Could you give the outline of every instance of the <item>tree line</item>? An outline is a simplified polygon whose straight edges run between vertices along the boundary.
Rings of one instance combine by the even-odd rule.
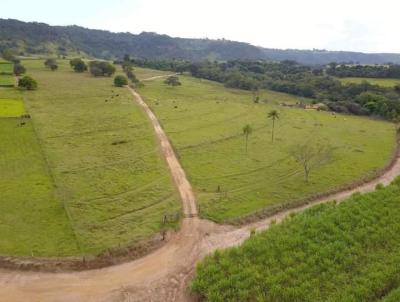
[[[400,65],[396,64],[380,65],[348,65],[344,64],[330,63],[326,71],[328,75],[339,77],[354,77],[377,78],[400,78]]]
[[[179,72],[189,72],[195,77],[206,79],[223,83],[226,87],[243,89],[253,91],[256,96],[259,89],[268,89],[314,99],[314,102],[324,103],[332,111],[357,115],[375,116],[389,120],[400,120],[400,86],[390,87],[383,87],[365,82],[358,84],[343,84],[337,79],[326,72],[324,67],[303,65],[293,61],[272,62],[256,60],[233,60],[225,62],[210,61],[196,62],[191,62],[184,60],[141,60],[135,59],[131,61],[136,66]],[[391,69],[392,75],[398,66],[381,67]]]

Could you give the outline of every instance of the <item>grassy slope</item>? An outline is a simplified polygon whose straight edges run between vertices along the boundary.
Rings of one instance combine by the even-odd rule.
[[[0,74],[0,86],[6,86],[6,87],[10,86],[14,86],[15,84],[15,80],[14,76],[10,75],[4,75]]]
[[[66,61],[59,61],[60,70],[53,72],[45,69],[42,61],[23,61],[29,72],[38,82],[39,90],[25,93],[27,110],[31,115],[37,134],[55,181],[57,199],[66,205],[82,254],[95,254],[112,247],[129,245],[153,235],[159,231],[164,213],[177,212],[180,208],[165,164],[160,155],[153,131],[142,110],[133,103],[132,97],[126,89],[112,87],[112,78],[94,78],[86,74],[76,74],[71,71]],[[43,248],[41,255],[57,255],[57,249]],[[34,233],[30,236],[40,244],[40,239]],[[71,248],[68,253],[72,255],[79,253]],[[124,143],[112,145],[120,140]],[[14,219],[18,218],[18,213],[14,213]],[[10,199],[14,198],[10,191]],[[30,213],[21,213],[22,216]],[[71,246],[77,243],[71,242]]]
[[[23,102],[20,98],[20,100],[8,99],[4,99],[0,98],[0,117],[19,117],[23,114],[25,113]],[[1,97],[1,91],[0,93],[0,97]]]
[[[13,63],[5,62],[1,62],[0,60],[0,74],[2,73],[7,74],[11,74],[12,76],[13,72],[13,67],[14,67]]]
[[[52,255],[61,256],[79,253],[75,238],[62,205],[55,197],[54,184],[48,172],[47,166],[30,120],[25,120],[26,124],[20,127],[21,120],[12,116],[19,117],[24,111],[21,98],[18,92],[12,89],[1,89],[0,97],[14,98],[14,100],[0,99],[0,175],[0,190],[1,194],[0,207],[0,254],[11,255],[43,255],[50,251]]]
[[[198,268],[198,273],[192,288],[211,301],[376,301],[390,292],[400,286],[400,255],[398,251],[400,247],[400,180],[394,185],[366,195],[355,195],[348,201],[337,206],[333,203],[315,207],[265,231],[251,238],[240,247],[217,253],[207,258]],[[387,301],[397,301],[398,291],[388,297]]]
[[[201,207],[202,215],[217,221],[227,221],[253,212],[262,208],[303,198],[319,192],[323,192],[365,176],[386,164],[392,155],[395,145],[395,135],[394,128],[390,123],[349,116],[333,115],[329,113],[276,107],[277,102],[295,102],[300,100],[287,94],[264,91],[260,99],[268,103],[253,104],[250,92],[226,89],[219,84],[204,80],[187,77],[180,77],[184,85],[174,88],[168,87],[159,80],[148,82],[140,91],[157,115],[178,152],[183,165],[195,189]],[[315,137],[323,143],[330,143],[335,149],[333,163],[312,171],[310,183],[304,184],[302,168],[289,157],[289,150],[298,144]],[[281,117],[276,126],[276,142],[271,144],[271,121],[267,119],[267,112],[272,109],[280,110]],[[249,148],[247,156],[245,150],[245,141],[241,128],[248,123],[255,129],[249,139]],[[217,192],[218,185],[222,192]]]
[[[340,81],[344,83],[360,83],[364,81],[366,81],[372,84],[387,87],[392,87],[400,84],[400,79],[392,79],[372,78],[354,78],[348,77],[350,78],[339,78]]]

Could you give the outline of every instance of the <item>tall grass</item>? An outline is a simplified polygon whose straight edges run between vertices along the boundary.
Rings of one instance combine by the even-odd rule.
[[[391,185],[365,195],[357,194],[337,206],[334,202],[314,207],[285,221],[278,225],[273,225],[270,229],[252,237],[239,247],[217,252],[205,259],[197,268],[197,274],[192,285],[192,290],[210,301],[364,301],[376,301],[386,296],[393,290],[400,286],[400,207],[400,178]],[[386,301],[399,301],[392,297]],[[398,290],[392,296],[398,297]]]

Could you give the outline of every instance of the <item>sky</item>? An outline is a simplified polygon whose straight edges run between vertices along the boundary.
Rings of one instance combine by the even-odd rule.
[[[394,0],[273,0],[155,0],[70,0],[66,1],[50,0],[21,0],[17,1],[1,0],[8,3],[0,9],[0,18],[10,18],[25,21],[36,21],[56,25],[78,25],[90,28],[108,30],[116,32],[130,32],[135,34],[145,31],[155,32],[175,37],[225,39],[245,42],[269,48],[321,49],[372,52],[391,52],[400,53],[400,0]]]

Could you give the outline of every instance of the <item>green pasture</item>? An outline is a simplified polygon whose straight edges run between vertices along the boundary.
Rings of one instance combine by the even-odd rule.
[[[8,190],[7,201],[10,206],[18,202],[26,202],[26,206],[13,210],[7,208],[1,213],[6,213],[7,219],[0,228],[1,242],[8,242],[8,247],[0,247],[0,254],[10,254],[31,255],[31,245],[36,245],[35,255],[43,256],[97,254],[107,249],[133,245],[157,235],[163,227],[162,223],[164,215],[180,212],[180,205],[165,163],[161,157],[152,127],[140,107],[136,106],[128,89],[113,87],[113,78],[95,78],[86,73],[80,74],[72,72],[67,61],[59,61],[59,70],[53,72],[45,68],[42,60],[27,60],[22,62],[38,82],[38,90],[24,92],[26,110],[32,117],[24,127],[33,124],[36,135],[36,140],[45,161],[43,169],[51,184],[44,186],[49,189],[49,194],[40,197],[40,204],[58,207],[58,216],[54,214],[55,209],[43,207],[39,215],[29,207],[31,201],[30,194],[23,194],[15,187],[22,187],[24,181],[9,181],[14,188]],[[48,235],[49,230],[29,227],[42,221],[46,223],[45,216],[60,222],[60,232]],[[24,244],[19,237],[13,235],[19,233],[30,238],[30,244]],[[0,97],[10,98],[13,93],[8,90],[0,90]],[[9,154],[13,154],[17,141],[5,146]],[[3,128],[10,141],[17,138],[15,133]],[[28,191],[32,190],[32,184],[26,183],[23,189]],[[42,245],[43,236],[48,236],[47,241],[53,244]],[[4,159],[9,166],[13,164],[12,159]],[[20,221],[16,226],[9,221]],[[69,229],[61,232],[62,226]],[[7,179],[2,176],[0,183]],[[37,180],[39,186],[44,182]],[[17,157],[15,164],[19,164]]]
[[[163,83],[163,79],[147,82],[139,91],[159,118],[179,155],[181,161],[193,186],[199,203],[202,216],[218,222],[233,222],[242,217],[258,211],[284,205],[324,192],[335,189],[362,178],[372,176],[379,169],[388,164],[395,149],[395,130],[393,125],[386,122],[357,117],[278,106],[279,103],[296,103],[304,100],[286,94],[268,91],[263,91],[260,96],[260,103],[254,103],[252,94],[246,91],[227,89],[217,83],[181,75],[182,86],[169,87]],[[291,154],[295,147],[305,143],[330,145],[333,151],[333,158],[329,163],[315,168],[311,173],[309,183],[304,182],[304,175],[301,165],[295,162]],[[275,126],[275,143],[271,142],[272,121],[266,117],[271,109],[279,110],[280,117]],[[248,151],[245,150],[245,138],[241,130],[246,124],[250,124],[254,132],[249,136]]]

